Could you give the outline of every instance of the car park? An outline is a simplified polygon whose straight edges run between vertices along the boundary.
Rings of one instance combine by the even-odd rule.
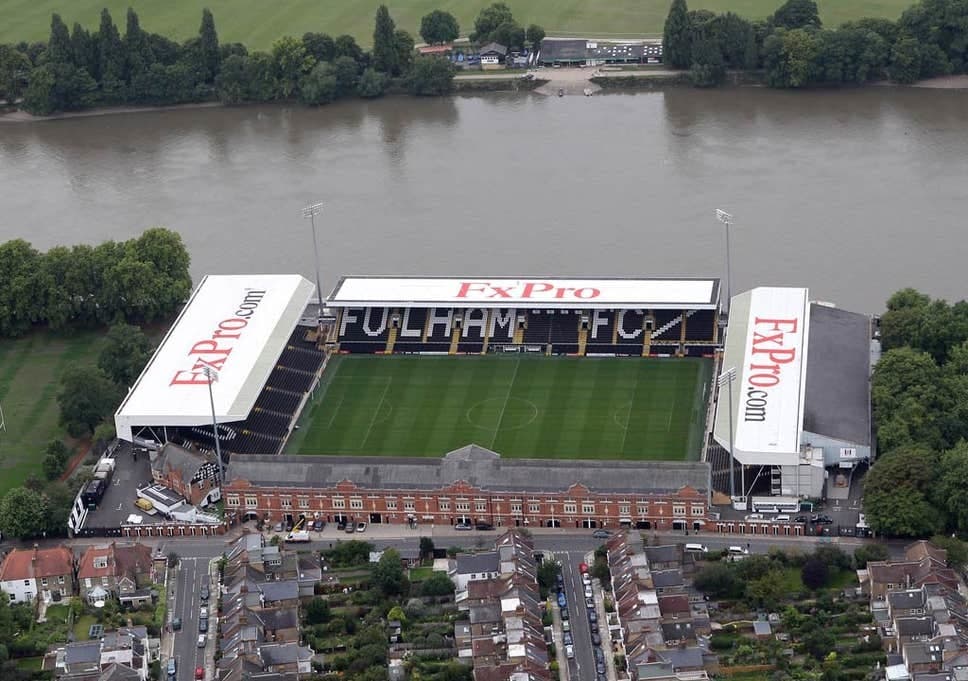
[[[606,539],[610,537],[612,533],[608,530],[602,529],[598,529],[592,533],[593,538],[602,539]]]
[[[356,526],[356,532],[361,533],[365,532],[367,528],[367,523],[365,522],[359,522]]]

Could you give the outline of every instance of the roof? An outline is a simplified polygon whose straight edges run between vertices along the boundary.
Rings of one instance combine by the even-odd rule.
[[[579,483],[588,487],[592,492],[673,493],[688,485],[704,496],[710,488],[710,467],[706,462],[503,459],[496,453],[476,445],[468,445],[441,458],[403,457],[373,457],[246,455],[234,455],[226,473],[229,488],[233,481],[246,481],[255,486],[327,488],[348,480],[365,489],[437,489],[460,480],[481,489],[507,491],[521,490],[562,492]]]
[[[114,663],[110,663],[102,672],[97,681],[140,681],[141,677],[139,672],[125,665]]]
[[[495,42],[491,42],[480,48],[479,53],[481,55],[489,54],[493,53],[501,55],[506,55],[507,51],[507,47]]]
[[[753,626],[754,630],[754,634],[759,636],[772,635],[772,628],[769,622],[765,621],[754,621]]]
[[[54,576],[69,575],[73,574],[73,553],[67,548],[63,546],[53,548],[43,549],[34,548],[30,549],[14,549],[9,552],[0,566],[0,581],[10,581]]]
[[[667,569],[667,570],[652,571],[653,585],[657,588],[662,588],[674,586],[678,586],[683,584],[683,580],[681,572],[677,569]]]
[[[284,581],[269,581],[259,585],[257,587],[266,602],[273,602],[297,599],[299,595],[298,590],[298,582],[294,580],[286,580]]]
[[[759,287],[732,297],[722,371],[734,368],[736,372],[729,398],[729,387],[723,387],[718,402],[714,433],[716,441],[728,450],[730,446],[730,415],[734,424],[735,457],[744,464],[771,465],[793,464],[798,462],[803,421],[806,360],[809,333],[808,290],[804,288]]]
[[[497,552],[492,551],[474,554],[458,554],[455,559],[456,574],[465,574],[488,573],[497,572],[499,568],[499,558]]]
[[[101,652],[101,641],[88,641],[86,642],[68,643],[65,647],[65,664],[70,665],[88,663],[99,663]]]
[[[867,316],[815,303],[810,306],[810,331],[803,426],[804,431],[867,447],[871,442],[870,401],[870,363],[871,319]]]
[[[546,38],[542,39],[540,54],[541,61],[582,61],[586,59],[587,51],[587,41],[583,39],[559,38]]]
[[[907,590],[887,592],[887,600],[891,607],[895,609],[908,609],[924,607],[926,599],[925,593],[922,589]]]
[[[139,426],[193,426],[210,424],[212,419],[207,380],[199,362],[208,362],[220,370],[217,382],[212,387],[217,419],[221,422],[241,421],[247,417],[312,295],[314,285],[299,275],[208,275],[198,286],[114,416],[118,435],[123,440],[132,440],[132,428]]]
[[[935,623],[933,617],[927,616],[921,617],[900,617],[895,619],[895,626],[899,636],[933,636]]]
[[[143,544],[119,545],[112,543],[108,545],[96,546],[90,546],[84,552],[78,564],[78,579],[108,576],[120,577],[125,575],[134,576],[150,572],[152,564],[151,549]],[[102,557],[106,559],[105,567],[94,567],[94,559]]]
[[[423,55],[440,54],[446,54],[453,51],[453,46],[450,42],[445,44],[433,45],[426,45],[417,48],[418,53]]]
[[[644,552],[650,564],[661,563],[679,563],[682,559],[682,546],[677,544],[655,546],[649,545],[644,547]]]
[[[180,475],[182,482],[188,484],[193,480],[199,470],[204,464],[215,461],[214,455],[207,455],[185,448],[170,442],[163,445],[151,464],[152,471],[157,471],[164,475],[170,470],[177,471]]]
[[[719,301],[719,279],[609,278],[605,277],[574,279],[539,276],[515,278],[501,277],[465,277],[346,276],[340,279],[327,301],[328,306],[338,308],[393,307],[451,307],[561,309],[716,309]]]

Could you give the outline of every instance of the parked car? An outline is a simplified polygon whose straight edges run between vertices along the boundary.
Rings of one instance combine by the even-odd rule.
[[[207,606],[202,605],[200,609],[200,618],[203,619],[207,619],[208,617],[208,613]]]
[[[811,519],[811,523],[816,524],[833,524],[833,520],[829,516],[821,514],[816,514]]]
[[[356,526],[356,532],[361,533],[365,532],[367,528],[367,523],[365,522],[359,522]]]
[[[809,517],[804,515],[798,515],[793,518],[793,522],[798,523],[805,523],[809,522]]]
[[[195,675],[194,677],[196,681],[204,681],[205,677],[205,671],[204,667],[198,666],[195,670]]]
[[[563,642],[567,645],[571,645],[573,644],[573,640],[572,635],[570,632],[564,632],[563,637]]]
[[[567,604],[565,594],[562,592],[558,594],[557,601],[560,608],[565,608]]]
[[[596,669],[597,673],[601,675],[606,673],[605,665],[603,660],[596,660]]]
[[[593,538],[602,539],[606,539],[611,536],[611,532],[607,530],[603,529],[598,529],[593,532]]]
[[[596,662],[604,662],[604,654],[601,648],[597,647],[593,649],[594,655]]]
[[[479,531],[489,531],[494,529],[494,525],[490,523],[484,522],[478,522],[475,527]]]
[[[591,598],[593,595],[592,588],[590,584],[585,584],[584,589],[584,596],[587,598]]]
[[[200,588],[200,592],[199,593],[201,600],[206,601],[210,598],[210,592],[209,588],[207,584],[203,584]]]
[[[571,630],[571,628],[570,621],[563,621],[562,623],[562,627],[563,631],[567,632]]]
[[[708,548],[704,545],[699,543],[687,543],[684,547],[684,552],[692,554],[704,554],[708,552]]]
[[[591,640],[594,646],[600,646],[601,644],[601,638],[598,632],[592,632],[591,635]]]
[[[555,575],[556,581],[559,586],[562,586],[564,583],[563,577],[561,573],[560,572]]]
[[[176,659],[172,657],[168,659],[166,671],[169,677],[173,678],[177,676],[177,664]]]
[[[567,645],[565,648],[565,653],[567,658],[569,659],[573,659],[574,657],[574,649],[573,645]]]
[[[594,609],[588,611],[588,618],[590,622],[596,622],[596,624],[598,620],[597,613]]]
[[[589,569],[589,566],[585,563],[583,562],[579,564],[579,570],[583,575],[588,573]]]
[[[472,526],[468,523],[459,523],[455,525],[455,530],[462,531],[468,531],[472,530]]]
[[[171,622],[171,626],[173,631],[180,631],[182,627],[182,620],[178,617],[174,617]]]
[[[356,530],[355,525],[352,523],[347,523],[345,526],[344,532],[349,534],[353,534]]]
[[[313,523],[312,527],[314,531],[321,532],[325,528],[326,522],[320,519],[316,519]]]
[[[197,641],[197,648],[205,648],[207,643],[207,637],[203,634],[199,634]]]
[[[586,572],[582,574],[582,580],[583,584],[588,585],[592,584],[591,583],[591,578],[590,574]]]
[[[599,632],[599,627],[597,623],[598,622],[590,622],[590,631],[594,634],[598,634]]]
[[[594,609],[595,607],[595,603],[594,598],[590,597],[586,597],[585,602],[586,608],[590,609]]]
[[[745,520],[749,521],[754,520],[762,520],[766,517],[761,513],[752,513],[745,516]]]
[[[570,617],[569,612],[567,608],[562,608],[560,614],[562,621],[567,621]]]
[[[735,545],[727,547],[727,553],[730,557],[734,557],[745,556],[749,554],[749,550],[740,546]]]
[[[203,634],[208,631],[208,621],[207,617],[202,619],[199,619],[198,624],[198,631]]]

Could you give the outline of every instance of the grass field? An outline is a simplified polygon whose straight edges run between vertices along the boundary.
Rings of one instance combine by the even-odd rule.
[[[50,15],[59,12],[70,27],[76,20],[96,31],[100,9],[107,6],[123,34],[126,9],[131,5],[139,14],[143,28],[180,40],[197,34],[202,8],[208,6],[213,12],[221,41],[243,42],[251,49],[267,49],[275,39],[285,35],[299,36],[308,31],[320,31],[334,35],[349,33],[365,46],[372,42],[373,18],[381,0],[284,0],[277,2],[262,0],[165,0],[0,0],[0,42],[46,40],[49,34]],[[599,37],[660,34],[671,0],[508,0],[519,24],[537,23],[545,27],[549,35],[594,34]],[[492,0],[461,2],[454,0],[408,0],[404,2],[386,2],[397,24],[417,36],[421,17],[436,8],[450,11],[457,17],[463,34],[467,34],[481,8],[490,4]],[[818,0],[824,25],[835,26],[845,21],[866,16],[898,18],[902,10],[911,5],[912,0]],[[718,12],[730,10],[750,19],[762,18],[772,13],[781,2],[777,0],[689,0],[690,9],[706,8]]]
[[[44,449],[50,440],[63,435],[63,430],[58,424],[59,412],[56,397],[64,370],[70,366],[95,363],[100,350],[103,336],[92,333],[63,338],[44,333],[36,333],[20,339],[0,341],[0,402],[6,422],[6,431],[0,431],[0,496],[13,487],[21,485],[32,473],[40,475]]]
[[[473,442],[508,457],[679,460],[697,457],[705,411],[704,398],[712,364],[702,359],[576,359],[533,357],[379,357],[335,356],[326,372],[320,394],[304,416],[289,449],[290,453],[394,456],[438,456]]]

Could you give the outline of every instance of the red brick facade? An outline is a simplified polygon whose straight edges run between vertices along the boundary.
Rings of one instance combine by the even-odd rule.
[[[559,526],[564,528],[597,527],[618,528],[623,525],[644,529],[669,530],[702,529],[708,522],[709,507],[705,495],[686,485],[673,494],[646,492],[639,494],[592,492],[582,484],[574,484],[567,491],[530,493],[485,491],[459,480],[438,490],[365,489],[348,480],[328,488],[256,486],[245,480],[232,480],[223,489],[227,511],[234,511],[242,519],[260,518],[271,521],[296,520],[301,516],[335,522],[342,520],[398,524],[414,522],[421,524],[452,525],[462,521],[491,523],[496,526]]]

